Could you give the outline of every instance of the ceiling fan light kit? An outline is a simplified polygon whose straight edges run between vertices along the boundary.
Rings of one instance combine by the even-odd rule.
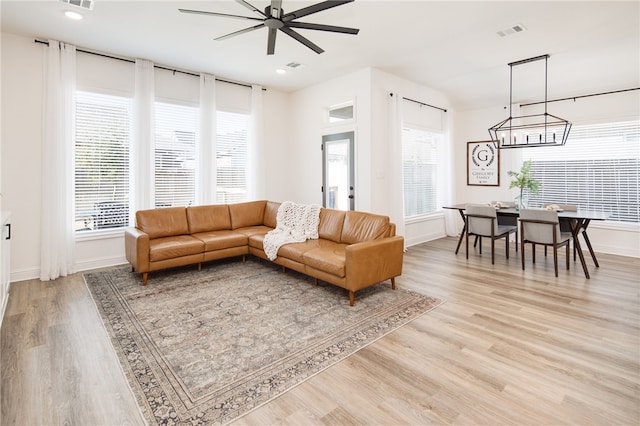
[[[564,119],[548,113],[547,108],[547,63],[549,54],[539,56],[510,63],[510,90],[509,117],[488,129],[491,139],[496,147],[501,149],[543,146],[560,146],[565,145],[571,128],[571,123]],[[545,59],[545,88],[544,113],[512,117],[512,86],[513,67]]]
[[[357,35],[360,29],[337,26],[303,22],[296,21],[297,19],[341,5],[353,2],[355,0],[332,0],[319,3],[285,14],[282,8],[282,0],[271,0],[270,5],[265,8],[264,12],[244,0],[235,0],[240,4],[261,16],[253,17],[187,9],[177,9],[182,13],[187,13],[259,21],[259,24],[215,38],[219,41],[262,28],[266,27],[268,31],[267,48],[267,55],[273,55],[275,51],[275,43],[278,30],[286,34],[320,55],[324,50],[292,28],[314,30]]]

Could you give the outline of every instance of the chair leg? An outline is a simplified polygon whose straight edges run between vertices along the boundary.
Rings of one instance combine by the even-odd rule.
[[[515,251],[518,252],[518,230],[516,227],[515,236],[515,241],[514,239],[515,247]]]
[[[482,254],[482,237],[480,236],[475,237],[479,240],[479,254]]]
[[[570,246],[569,242],[567,242],[566,249],[566,269],[569,270],[570,266]]]
[[[555,276],[558,277],[558,262],[557,247],[555,244],[553,248],[554,266]],[[545,247],[546,249],[546,246]]]
[[[505,237],[506,241],[505,245],[506,247],[506,258],[509,259],[509,234],[507,234],[506,239]]]
[[[535,263],[536,253],[536,247],[535,243],[532,243],[532,263],[536,264]]]
[[[492,265],[494,264],[495,252],[495,239],[493,238],[491,238],[491,251],[492,261]]]
[[[525,245],[523,239],[521,239],[520,249],[521,253],[521,259],[522,269],[524,272],[525,268]]]

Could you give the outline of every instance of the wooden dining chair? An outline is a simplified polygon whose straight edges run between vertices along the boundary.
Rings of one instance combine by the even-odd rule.
[[[479,253],[482,254],[482,237],[486,237],[491,239],[491,245],[492,265],[495,261],[495,239],[505,238],[506,252],[506,258],[509,259],[509,237],[511,233],[515,233],[516,237],[516,250],[518,245],[517,237],[518,227],[511,225],[499,225],[497,219],[496,209],[491,206],[472,204],[467,204],[465,209],[466,247],[466,257],[468,260],[469,244],[469,235],[475,236],[479,238]]]
[[[521,245],[521,254],[522,270],[525,270],[525,243],[532,243],[532,260],[535,264],[536,243],[548,247],[553,247],[553,252],[555,276],[558,277],[558,257],[557,253],[559,247],[566,246],[566,269],[569,270],[569,260],[570,256],[569,247],[569,243],[572,237],[571,233],[561,232],[558,214],[555,210],[537,209],[521,209],[519,214]]]

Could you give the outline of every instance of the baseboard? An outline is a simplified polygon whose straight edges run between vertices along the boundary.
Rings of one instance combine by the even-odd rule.
[[[405,246],[408,247],[435,240],[437,239],[446,237],[445,233],[437,232],[439,233],[434,233],[417,236],[407,239],[405,239]]]
[[[82,272],[95,269],[118,266],[129,264],[124,256],[118,256],[116,257],[109,257],[99,258],[84,260],[80,262],[76,262],[75,267],[75,272]]]
[[[127,264],[126,258],[122,256],[117,256],[113,257],[106,257],[83,260],[75,263],[74,268],[75,272],[82,272],[90,270],[123,265]],[[11,271],[10,278],[11,283],[35,279],[40,279],[40,268],[29,268],[27,269],[17,270]]]

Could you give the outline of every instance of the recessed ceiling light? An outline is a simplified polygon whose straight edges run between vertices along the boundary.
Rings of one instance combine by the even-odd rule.
[[[65,16],[71,19],[75,20],[79,20],[83,19],[83,16],[79,13],[74,11],[70,11],[69,9],[69,11],[65,11]]]
[[[276,73],[279,74],[286,74],[286,70],[285,69],[279,68],[280,69],[276,69]]]

